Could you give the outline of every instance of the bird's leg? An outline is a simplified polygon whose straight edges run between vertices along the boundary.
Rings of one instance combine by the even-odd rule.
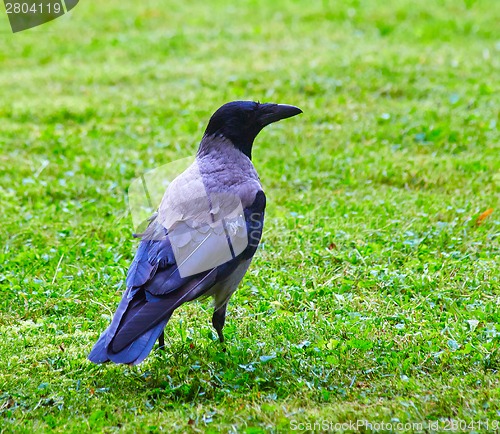
[[[162,331],[158,339],[159,349],[163,351],[164,351],[165,346],[164,335],[164,331]]]
[[[224,328],[226,314],[227,302],[225,304],[218,308],[216,307],[213,314],[212,321],[213,326],[215,329],[218,335],[219,339],[221,343],[224,343],[223,326]]]

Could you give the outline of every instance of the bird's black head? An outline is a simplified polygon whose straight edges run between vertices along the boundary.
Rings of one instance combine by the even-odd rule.
[[[264,127],[274,122],[300,114],[303,111],[294,106],[281,104],[263,103],[248,101],[236,101],[225,104],[221,107],[213,114],[205,131],[205,136],[217,135],[221,135],[230,140],[236,148],[237,148],[250,158],[254,139]]]

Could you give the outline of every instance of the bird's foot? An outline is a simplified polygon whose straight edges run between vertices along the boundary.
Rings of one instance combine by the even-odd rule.
[[[162,332],[158,339],[158,348],[159,350],[164,352],[165,350],[164,334],[163,330]]]

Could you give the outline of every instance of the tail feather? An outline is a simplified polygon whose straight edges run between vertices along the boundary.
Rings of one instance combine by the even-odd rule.
[[[107,353],[107,343],[106,343],[108,331],[110,329],[106,329],[102,334],[92,349],[92,350],[88,356],[88,359],[94,363],[99,364],[107,362],[110,360]]]
[[[108,353],[109,359],[115,363],[121,363],[135,365],[140,363],[148,356],[157,340],[165,327],[168,321],[166,320],[149,330],[118,353]]]
[[[169,290],[166,294],[158,295],[149,291],[147,287],[133,288],[128,287],[124,294],[110,325],[98,340],[88,357],[93,363],[103,363],[110,360],[116,363],[138,364],[147,356],[168,322],[175,309],[185,302],[196,299],[208,291],[216,283],[217,270],[215,268],[207,272],[183,280],[181,285],[174,291]],[[164,280],[164,275],[156,275],[152,280]]]
[[[197,298],[209,289],[215,281],[215,272],[212,271],[189,282],[177,291],[161,297],[154,296],[143,289],[138,291],[126,290],[110,325],[97,341],[88,358],[95,363],[103,363],[110,360],[116,363],[138,364],[148,355],[168,322],[175,309],[184,302]]]
[[[120,324],[122,318],[132,301],[129,297],[130,289],[128,288],[124,293],[110,325],[108,327],[101,335],[89,354],[88,359],[96,364],[104,363],[110,360],[108,353],[108,347]]]
[[[154,327],[162,323],[167,323],[176,307],[180,304],[177,299],[167,299],[154,302],[145,302],[139,303],[128,311],[123,318],[122,323],[114,335],[109,344],[109,348],[112,353],[120,353],[137,339],[145,335],[145,331]]]
[[[156,341],[164,329],[171,315],[154,327],[150,329],[127,346],[115,353],[109,350],[109,328],[102,334],[87,358],[94,363],[98,364],[105,363],[109,361],[116,363],[130,364],[134,365],[143,361],[151,351]]]

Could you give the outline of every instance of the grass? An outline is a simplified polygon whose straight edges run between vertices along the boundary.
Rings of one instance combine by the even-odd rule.
[[[317,422],[436,422],[442,428],[454,421],[491,423],[500,420],[500,254],[499,35],[500,3],[486,0],[415,2],[407,0],[296,1],[194,2],[80,2],[71,16],[13,36],[4,15],[1,23],[0,224],[0,432],[286,432],[296,428],[321,430]],[[208,116],[223,103],[237,98],[298,104],[305,114],[266,129],[257,140],[253,157],[269,199],[264,244],[230,306],[226,330],[227,352],[223,354],[210,325],[211,303],[194,303],[178,310],[167,328],[167,354],[155,352],[140,366],[91,365],[85,358],[119,301],[125,274],[136,247],[125,194],[130,181],[149,169],[194,154]],[[425,432],[414,425],[405,431]]]

